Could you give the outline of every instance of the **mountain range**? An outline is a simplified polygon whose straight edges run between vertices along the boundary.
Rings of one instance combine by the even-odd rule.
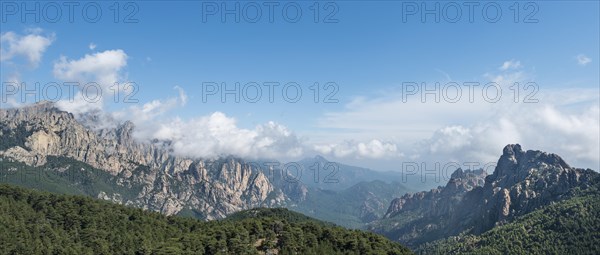
[[[287,207],[345,226],[357,228],[383,215],[392,198],[409,190],[397,182],[393,184],[375,180],[381,179],[389,180],[392,174],[331,162],[319,156],[302,160],[296,163],[305,169],[300,177],[282,170],[281,163],[268,165],[231,156],[212,159],[202,159],[183,157],[173,154],[165,142],[137,142],[133,135],[135,126],[128,121],[111,128],[94,128],[84,124],[98,121],[94,115],[77,116],[60,110],[52,102],[41,102],[27,107],[7,109],[0,109],[0,157],[5,174],[4,180],[9,183],[60,191],[70,194],[82,194],[122,204],[160,212],[166,215],[184,215],[206,220],[220,219],[241,210],[259,207]],[[323,172],[317,181],[310,173],[310,168],[316,166]],[[22,173],[33,173],[46,178],[37,179],[32,176],[22,178]],[[340,207],[331,201],[349,201],[348,205]],[[337,171],[329,177],[327,171],[330,165]],[[328,177],[336,182],[328,182]]]
[[[176,155],[169,147],[169,141],[139,141],[134,138],[135,125],[127,121],[112,127],[96,128],[87,123],[99,120],[93,115],[77,116],[59,109],[52,102],[41,102],[30,106],[0,110],[0,182],[57,193],[85,196],[158,213],[170,217],[176,216],[212,222],[242,215],[258,215],[254,208],[287,208],[313,218],[345,227],[372,231],[423,254],[472,253],[567,253],[571,250],[583,251],[577,253],[600,253],[599,191],[600,175],[593,170],[570,167],[559,155],[535,150],[524,150],[517,143],[505,146],[492,174],[480,169],[457,169],[451,176],[447,184],[427,191],[419,191],[418,180],[403,183],[400,173],[376,171],[329,161],[319,156],[295,162],[303,170],[301,174],[285,171],[279,166],[263,166],[231,155],[210,159],[192,158]],[[509,245],[512,239],[520,241],[514,245]]]

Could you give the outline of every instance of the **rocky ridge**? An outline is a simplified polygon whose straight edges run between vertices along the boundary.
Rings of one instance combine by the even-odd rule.
[[[138,187],[140,191],[132,200],[123,201],[102,193],[92,195],[97,197],[161,212],[168,215],[176,214],[185,209],[193,210],[207,219],[218,219],[237,211],[262,206],[282,206],[291,200],[284,190],[295,191],[302,188],[290,187],[289,183],[276,186],[263,171],[254,167],[240,159],[230,157],[223,159],[198,159],[175,156],[163,144],[138,142],[133,137],[134,124],[130,122],[121,123],[116,128],[92,129],[81,124],[73,114],[57,109],[52,102],[41,102],[27,107],[7,109],[0,109],[0,137],[4,143],[0,149],[0,156],[22,162],[32,166],[42,166],[46,164],[48,156],[65,157],[80,161],[107,172],[115,176],[116,184],[130,188]],[[297,199],[301,199],[301,195],[296,195]]]
[[[505,147],[493,173],[487,176],[482,170],[470,171],[457,170],[446,186],[426,192],[405,195],[392,201],[384,218],[370,225],[371,230],[385,235],[394,240],[415,247],[423,243],[463,233],[472,234],[480,234],[496,226],[506,224],[518,217],[550,204],[570,198],[576,189],[584,190],[593,186],[598,180],[598,173],[588,169],[580,169],[571,167],[558,155],[535,150],[523,151],[520,145],[514,144]]]

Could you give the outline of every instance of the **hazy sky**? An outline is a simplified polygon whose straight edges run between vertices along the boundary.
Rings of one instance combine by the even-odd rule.
[[[574,166],[599,169],[600,124],[599,115],[600,8],[598,1],[506,2],[393,2],[389,1],[291,2],[266,2],[152,1],[143,3],[104,1],[72,5],[68,2],[18,2],[2,1],[1,52],[2,107],[21,105],[44,99],[58,99],[52,81],[61,86],[60,107],[78,113],[99,109],[118,120],[130,119],[137,125],[137,137],[174,140],[175,151],[184,155],[207,157],[229,154],[250,158],[275,158],[289,160],[320,154],[333,160],[384,170],[398,170],[403,162],[425,162],[433,168],[433,162],[495,162],[507,143],[521,143],[525,149],[537,149],[558,153]],[[82,99],[81,94],[70,96],[66,82],[97,83],[102,93],[94,104]],[[13,84],[25,83],[28,89],[36,89],[35,82],[41,83],[34,94],[22,101],[23,87],[15,92]],[[87,89],[88,98],[99,95]]]

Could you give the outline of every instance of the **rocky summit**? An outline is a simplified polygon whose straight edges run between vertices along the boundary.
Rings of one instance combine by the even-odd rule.
[[[115,128],[92,128],[83,124],[73,114],[59,110],[52,102],[42,102],[29,106],[20,108],[0,109],[0,135],[2,142],[0,149],[0,157],[25,163],[29,166],[42,167],[47,163],[49,157],[62,157],[76,160],[106,172],[114,177],[108,185],[119,186],[138,192],[129,197],[119,193],[108,195],[104,191],[87,195],[161,212],[167,215],[173,215],[184,211],[193,211],[195,215],[205,219],[217,219],[240,210],[263,206],[269,207],[284,205],[292,199],[284,191],[292,192],[298,190],[287,183],[277,185],[261,170],[254,167],[240,159],[232,157],[217,159],[199,159],[176,156],[172,154],[164,143],[138,142],[133,137],[134,124],[130,122],[119,123]]]
[[[571,167],[558,155],[535,150],[523,151],[520,145],[506,145],[493,174],[487,177],[483,187],[475,191],[479,196],[476,203],[478,215],[473,222],[475,232],[482,232],[496,225],[506,223],[518,216],[523,215],[541,207],[569,197],[571,189],[578,187],[584,189],[592,185],[598,174],[590,169],[585,170]]]

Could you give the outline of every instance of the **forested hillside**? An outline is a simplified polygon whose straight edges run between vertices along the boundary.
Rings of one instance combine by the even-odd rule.
[[[417,253],[428,254],[600,254],[600,202],[600,197],[597,193],[567,200],[530,213],[509,224],[497,227],[481,235],[463,235],[434,242],[420,247]]]
[[[62,195],[25,189],[13,186],[1,184],[0,192],[0,254],[7,254],[259,254],[411,254],[409,250],[376,234],[354,230],[350,230],[324,223],[284,209],[267,209],[253,210],[237,214],[227,220],[204,222],[189,218],[170,216],[114,204],[81,196]]]

